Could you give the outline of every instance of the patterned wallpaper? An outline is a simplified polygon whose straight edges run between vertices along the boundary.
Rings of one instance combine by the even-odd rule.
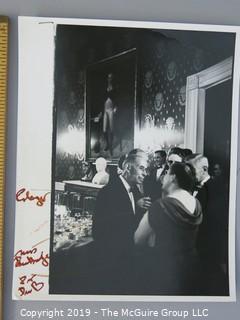
[[[142,107],[141,128],[143,132],[140,136],[143,137],[149,136],[149,139],[140,139],[144,141],[138,145],[148,151],[160,148],[168,149],[173,146],[182,146],[184,142],[185,112],[186,92],[186,83],[187,77],[200,71],[217,62],[221,57],[215,56],[215,63],[211,53],[211,52],[200,49],[196,47],[186,46],[174,39],[169,39],[159,35],[158,37],[145,42],[142,49],[142,56],[141,60],[142,64],[141,79],[142,79],[141,88]]]
[[[202,46],[202,39],[199,46],[196,40],[194,44],[182,42],[177,39],[178,31],[172,32],[174,36],[168,37],[163,32],[145,31],[136,29],[127,29],[84,27],[61,26],[58,30],[57,35],[55,83],[55,100],[57,136],[56,147],[56,178],[63,181],[69,174],[77,179],[81,176],[81,164],[85,155],[85,117],[84,113],[85,93],[85,70],[87,65],[101,60],[135,47],[138,53],[138,98],[137,111],[140,115],[140,131],[136,130],[135,141],[135,146],[140,147],[150,152],[159,148],[167,149],[172,146],[182,145],[184,136],[185,106],[186,92],[186,77],[200,71],[228,57],[228,51],[231,52],[233,45],[233,40],[229,46],[229,50],[225,51],[213,46],[213,42],[208,39],[209,45]],[[194,39],[198,39],[199,34],[195,33]],[[71,164],[74,168],[74,175],[70,168]]]

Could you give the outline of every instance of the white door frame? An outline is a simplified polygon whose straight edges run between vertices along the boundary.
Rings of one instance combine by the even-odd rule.
[[[206,90],[209,88],[219,84],[232,78],[232,74],[233,58],[229,57],[221,62],[202,71],[193,75],[187,77],[186,94],[185,126],[185,131],[184,142],[185,148],[189,148],[194,152],[203,153],[204,143],[204,130],[205,108],[205,102]]]

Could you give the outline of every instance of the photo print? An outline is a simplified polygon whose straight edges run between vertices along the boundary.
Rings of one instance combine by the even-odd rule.
[[[18,131],[18,166],[13,294],[14,299],[98,300],[155,301],[235,301],[235,225],[236,171],[239,70],[237,59],[239,30],[235,27],[189,25],[136,22],[122,24],[118,21],[104,21],[45,18],[20,18],[19,27],[20,81]],[[36,67],[35,52],[40,52],[42,58]]]

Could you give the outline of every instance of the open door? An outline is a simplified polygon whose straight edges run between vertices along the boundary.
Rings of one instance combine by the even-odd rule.
[[[231,56],[229,58],[213,66],[193,75],[187,77],[186,96],[185,134],[184,143],[186,148],[191,148],[193,152],[204,153],[205,143],[208,140],[206,136],[207,135],[211,136],[212,132],[221,132],[222,128],[222,123],[217,121],[220,115],[220,114],[226,116],[225,120],[228,120],[229,132],[226,132],[230,141],[231,116],[232,102],[232,70],[233,60]],[[209,119],[211,122],[212,130],[209,131]],[[221,113],[217,111],[221,109]]]

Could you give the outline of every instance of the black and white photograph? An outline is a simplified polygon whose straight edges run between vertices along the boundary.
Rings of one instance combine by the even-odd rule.
[[[168,296],[229,296],[229,202],[231,155],[232,104],[235,43],[235,33],[223,32],[95,26],[57,25],[55,54],[52,177],[54,186],[51,209],[51,250],[49,288],[49,294],[91,295]]]
[[[15,237],[14,248],[13,299],[19,300],[100,301],[236,301],[235,265],[235,226],[238,129],[238,113],[240,70],[238,62],[240,31],[237,27],[96,20],[23,17],[19,19],[19,94]]]

